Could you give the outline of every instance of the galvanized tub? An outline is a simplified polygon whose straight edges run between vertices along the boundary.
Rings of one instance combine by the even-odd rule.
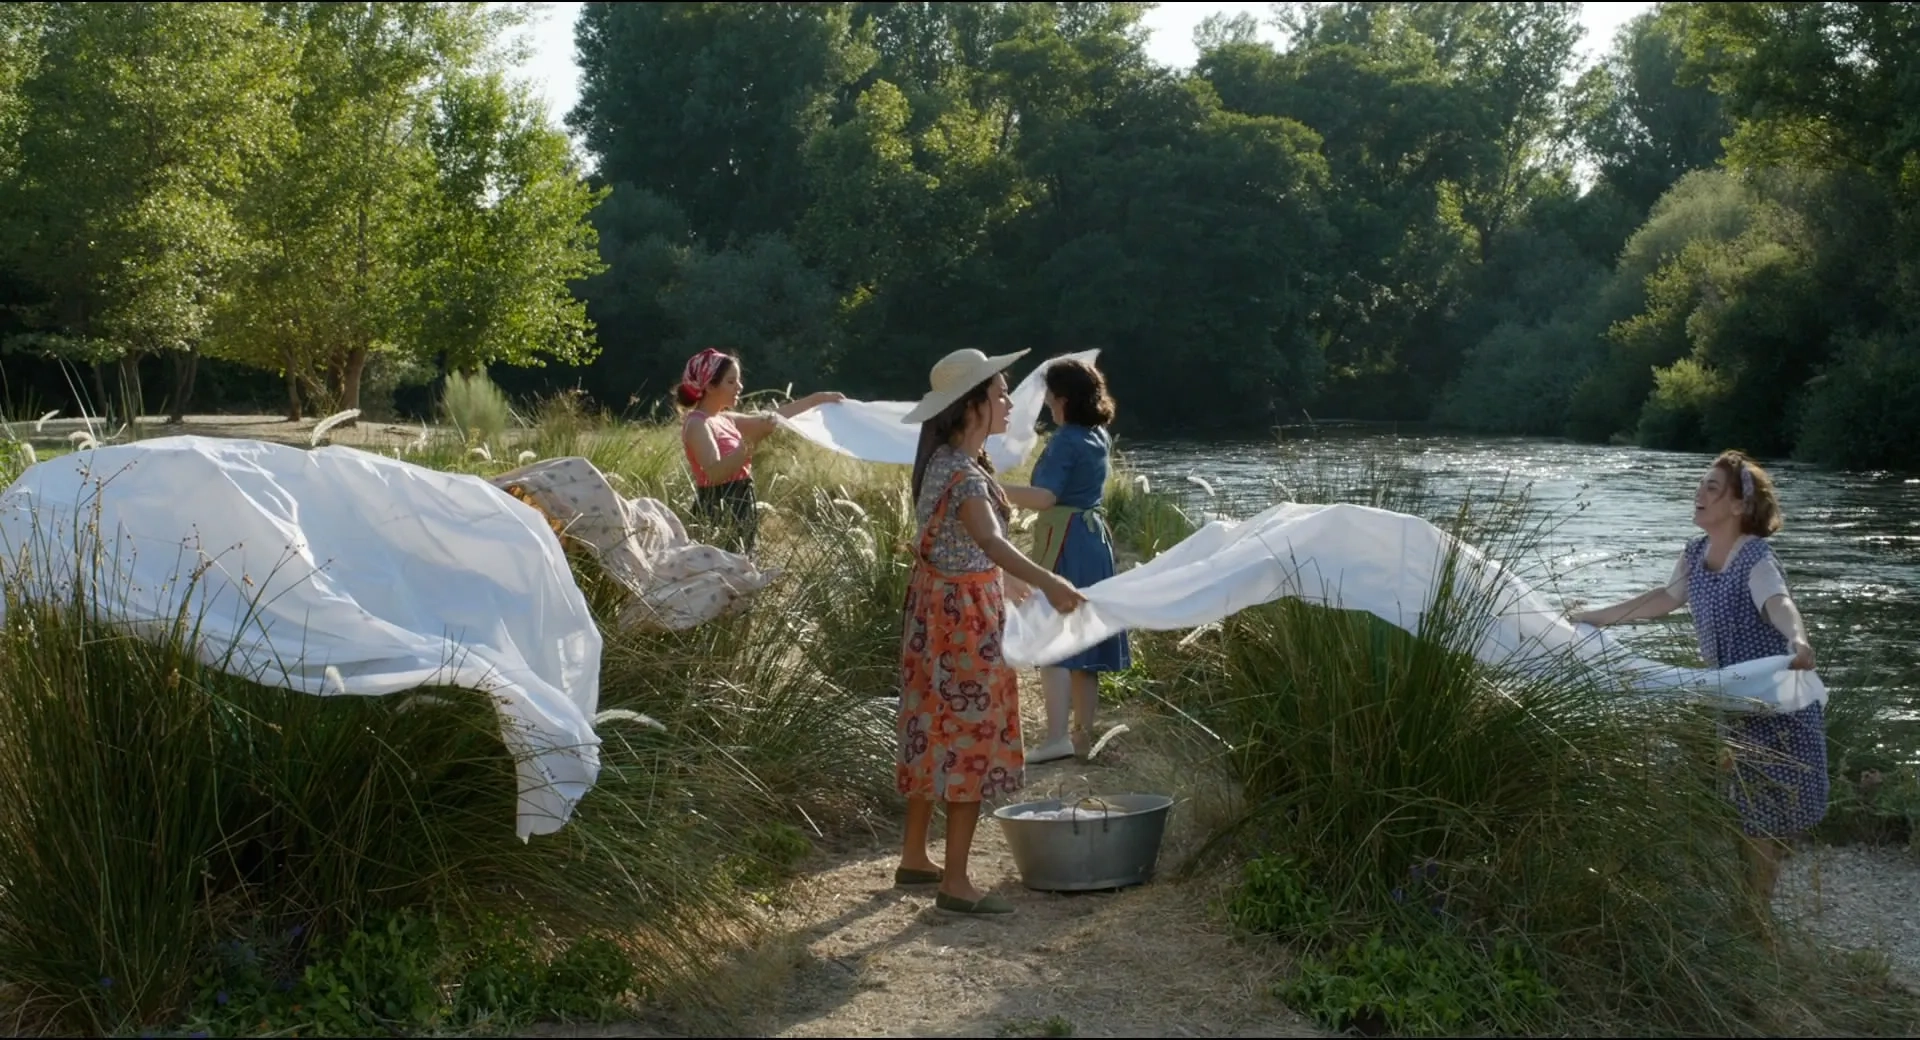
[[[1072,803],[1058,799],[1013,804],[993,811],[1027,888],[1043,891],[1093,891],[1120,888],[1145,883],[1153,875],[1173,799],[1164,795],[1130,794],[1082,798]],[[1058,811],[1079,808],[1076,818],[1038,818],[1027,814]]]

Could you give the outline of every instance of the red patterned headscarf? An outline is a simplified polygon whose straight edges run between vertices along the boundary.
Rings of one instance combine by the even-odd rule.
[[[730,356],[714,348],[707,348],[694,355],[685,364],[681,386],[687,396],[696,400],[703,395],[726,361],[730,360]]]

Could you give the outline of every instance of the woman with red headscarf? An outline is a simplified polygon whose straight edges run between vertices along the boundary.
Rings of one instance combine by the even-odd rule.
[[[751,471],[751,449],[775,429],[775,419],[764,415],[748,415],[729,411],[738,404],[743,386],[739,358],[708,347],[687,360],[675,397],[685,414],[681,437],[696,488],[696,508],[711,528],[710,543],[738,553],[751,554],[756,543],[757,519]],[[837,392],[817,392],[774,409],[788,419],[820,405],[844,400]]]

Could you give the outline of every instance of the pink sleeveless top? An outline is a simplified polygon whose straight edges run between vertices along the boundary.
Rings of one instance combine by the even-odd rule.
[[[683,449],[696,485],[702,487],[715,486],[715,482],[708,479],[693,452],[687,434],[692,424],[703,420],[714,435],[719,457],[723,458],[738,448],[742,441],[742,436],[734,422],[724,415],[709,415],[702,410],[692,409],[683,420],[682,440]],[[749,461],[735,476],[720,484],[751,478],[751,465]]]

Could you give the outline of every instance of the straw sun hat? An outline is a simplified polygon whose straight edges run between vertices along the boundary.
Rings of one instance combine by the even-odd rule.
[[[969,348],[952,352],[935,364],[930,371],[930,390],[901,421],[906,424],[920,424],[932,419],[972,390],[1006,368],[1030,351],[1025,349],[1012,353],[989,357],[979,350]]]

